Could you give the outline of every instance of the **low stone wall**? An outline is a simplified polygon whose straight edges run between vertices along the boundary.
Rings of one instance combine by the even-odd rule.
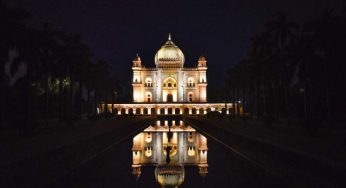
[[[227,114],[231,114],[233,111],[233,106],[236,108],[240,108],[240,112],[242,113],[242,106],[238,104],[233,105],[232,103],[129,103],[125,104],[107,104],[108,111],[117,115],[133,114],[136,115],[166,115],[173,114],[180,115],[184,114],[195,115],[203,115],[210,111],[215,111],[224,112]],[[100,112],[103,112],[105,108],[104,104],[99,105]],[[112,106],[114,107],[112,110]],[[236,112],[239,110],[235,110]]]

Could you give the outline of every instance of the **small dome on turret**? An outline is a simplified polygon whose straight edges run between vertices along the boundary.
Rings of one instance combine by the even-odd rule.
[[[198,62],[199,61],[206,61],[206,57],[202,54],[199,58]]]
[[[198,67],[206,67],[206,62],[207,62],[206,58],[203,54],[199,57],[198,62]]]
[[[132,63],[133,61],[133,67],[141,67],[141,60],[138,54],[136,54],[135,58],[134,56]]]
[[[133,61],[141,61],[141,60],[138,54],[136,54],[136,55],[133,59]]]

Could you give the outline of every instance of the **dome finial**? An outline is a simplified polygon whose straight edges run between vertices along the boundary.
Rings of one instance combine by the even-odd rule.
[[[169,32],[168,40],[171,41],[171,34]]]

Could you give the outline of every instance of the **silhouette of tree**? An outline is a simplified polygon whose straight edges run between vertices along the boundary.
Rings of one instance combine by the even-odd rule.
[[[1,36],[0,43],[0,124],[3,125],[5,124],[5,105],[7,98],[6,91],[8,90],[8,86],[7,86],[9,78],[5,73],[5,63],[9,61],[9,50],[12,50],[16,48],[20,45],[23,44],[22,37],[19,37],[26,31],[26,27],[23,23],[23,20],[27,19],[29,16],[28,12],[20,9],[11,9],[7,7],[4,3],[0,1],[0,25],[2,26],[1,33],[0,38]]]
[[[329,11],[321,17],[306,23],[301,27],[294,23],[287,20],[286,15],[282,13],[276,13],[265,25],[265,31],[257,35],[252,38],[252,46],[247,56],[229,71],[229,77],[228,82],[233,94],[234,102],[239,98],[246,101],[245,96],[248,96],[249,106],[254,106],[254,108],[248,108],[260,118],[263,114],[275,117],[281,117],[290,119],[292,114],[296,120],[303,118],[305,122],[312,120],[317,128],[322,122],[334,119],[341,119],[341,111],[335,109],[342,109],[345,102],[340,102],[340,98],[344,95],[340,87],[345,84],[345,77],[344,70],[340,64],[345,58],[343,54],[343,47],[346,42],[346,28],[345,15]],[[243,93],[243,97],[239,97],[239,90]],[[243,91],[248,91],[248,95]]]

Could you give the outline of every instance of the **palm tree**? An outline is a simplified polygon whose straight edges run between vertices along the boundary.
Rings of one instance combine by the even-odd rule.
[[[277,69],[278,73],[278,81],[279,82],[275,83],[276,90],[282,88],[283,88],[284,97],[285,111],[284,116],[287,117],[288,112],[289,98],[288,93],[289,82],[292,75],[292,68],[290,72],[289,68],[291,68],[285,59],[286,54],[288,46],[289,46],[294,38],[294,34],[297,28],[298,28],[298,24],[287,20],[286,13],[278,12],[274,14],[274,19],[269,20],[265,25],[266,31],[269,35],[272,42],[273,47],[273,58],[272,58],[274,65],[275,69]],[[279,110],[277,107],[275,111]]]
[[[313,60],[304,62],[306,63],[301,65],[310,67],[301,75],[308,74],[310,85],[310,87],[313,91],[310,96],[311,105],[313,105],[311,113],[317,114],[316,117],[320,117],[323,115],[317,115],[321,112],[315,110],[317,106],[323,106],[324,112],[327,118],[326,119],[329,123],[333,123],[333,119],[332,116],[339,113],[339,111],[333,111],[333,109],[338,109],[332,106],[342,106],[338,98],[342,97],[342,92],[338,91],[340,86],[345,84],[345,77],[340,64],[344,59],[344,54],[343,50],[346,40],[344,33],[346,32],[345,16],[336,15],[334,11],[328,11],[318,18],[304,25],[304,34],[308,44],[307,47]],[[341,114],[338,118],[342,118]],[[317,100],[322,101],[318,103]]]
[[[41,65],[40,66],[40,75],[42,75],[42,80],[44,87],[44,117],[46,124],[48,124],[49,102],[50,84],[50,80],[52,80],[52,68],[53,62],[55,62],[56,61],[54,55],[56,53],[58,46],[57,39],[62,33],[58,31],[52,30],[49,23],[45,23],[41,29],[37,31],[36,32],[35,30],[37,43],[36,50],[38,54],[38,60]]]
[[[92,55],[88,47],[81,43],[79,35],[71,34],[64,34],[61,38],[62,43],[59,50],[57,55],[59,59],[58,58],[57,64],[55,69],[57,75],[60,79],[61,85],[65,79],[69,81],[68,87],[69,85],[68,94],[68,107],[67,111],[71,116],[74,112],[75,102],[74,100],[75,96],[75,91],[76,81],[80,81],[80,89],[81,89],[87,72],[84,66],[89,66],[91,60],[90,59]]]

